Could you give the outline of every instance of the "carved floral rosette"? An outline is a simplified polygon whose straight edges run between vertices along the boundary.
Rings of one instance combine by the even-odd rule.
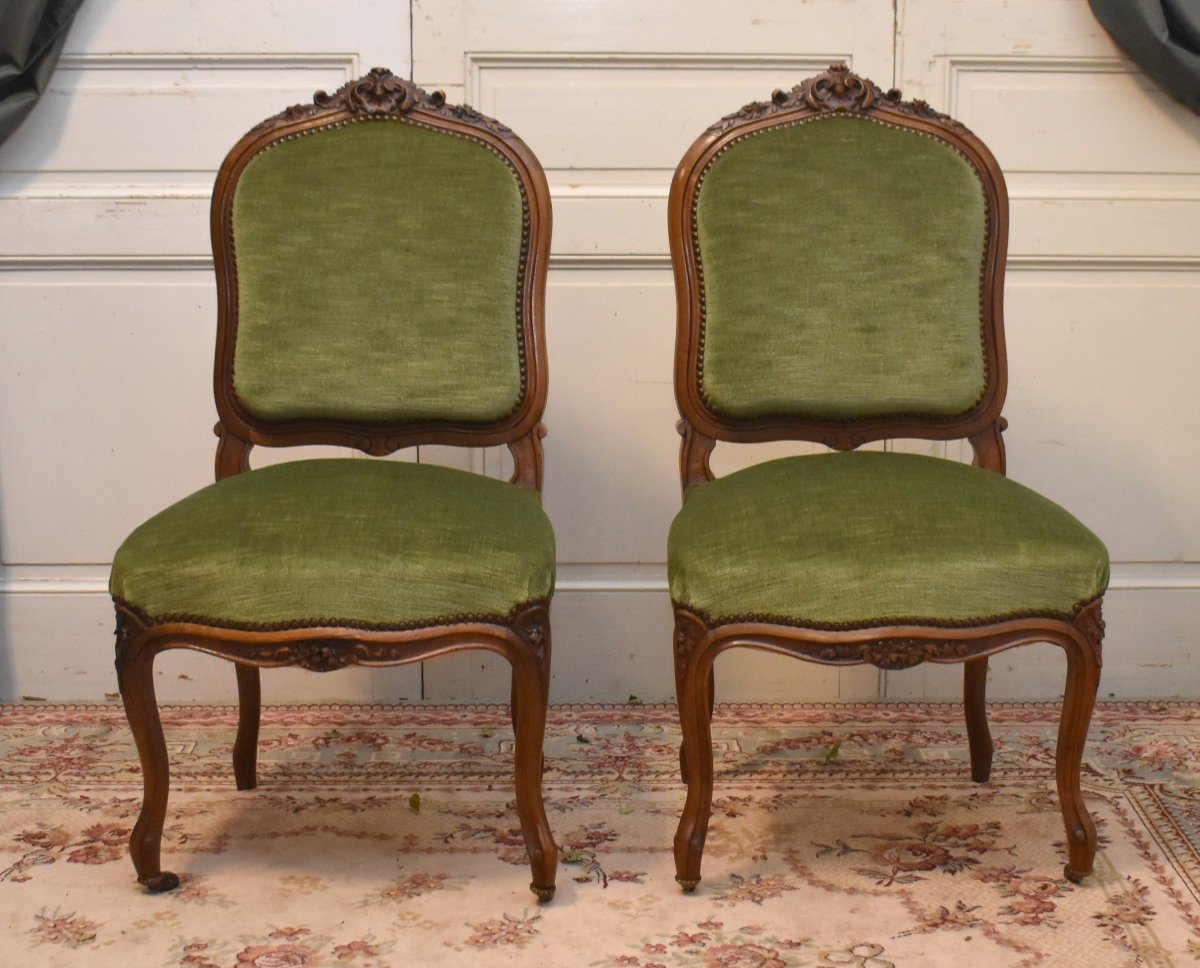
[[[469,106],[448,104],[443,91],[427,92],[408,79],[397,76],[387,69],[376,67],[363,77],[348,82],[331,94],[321,91],[316,92],[311,103],[296,104],[255,126],[251,132],[264,132],[296,122],[341,113],[362,117],[392,117],[408,115],[415,110],[482,127],[498,135],[511,134],[511,130],[496,120],[482,114]]]
[[[854,73],[844,64],[833,64],[825,72],[808,79],[788,90],[776,90],[769,101],[753,101],[709,126],[708,133],[719,134],[740,123],[757,120],[805,109],[818,112],[841,112],[866,113],[882,108],[917,118],[926,118],[959,125],[946,115],[939,113],[923,100],[904,101],[900,91],[894,88],[885,92],[871,81]]]

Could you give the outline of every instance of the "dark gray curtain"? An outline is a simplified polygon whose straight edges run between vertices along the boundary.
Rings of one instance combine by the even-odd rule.
[[[1161,88],[1195,113],[1200,114],[1200,0],[1089,0],[1094,15],[1125,53]]]
[[[0,142],[4,141],[18,126],[30,111],[46,87],[64,45],[68,29],[83,0],[0,0]]]

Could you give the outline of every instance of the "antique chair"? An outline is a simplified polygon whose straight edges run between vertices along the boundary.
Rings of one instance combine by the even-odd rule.
[[[539,900],[553,897],[557,856],[541,798],[542,748],[550,666],[549,600],[554,583],[554,536],[540,503],[546,370],[543,311],[552,212],[545,176],[535,156],[508,128],[380,69],[263,122],[233,147],[218,175],[211,212],[219,301],[215,381],[218,480],[136,528],[115,556],[110,585],[117,611],[116,663],[121,693],[144,771],[144,802],[130,842],[138,880],[152,892],[173,889],[179,878],[160,867],[160,845],[168,794],[168,758],[154,692],[152,664],[163,649],[195,649],[235,661],[241,710],[232,761],[238,789],[254,788],[260,708],[259,667],[297,665],[314,671],[415,662],[469,647],[497,652],[512,663],[516,802]],[[320,443],[385,455],[416,444],[508,445],[516,467],[511,483],[429,464],[320,458],[249,470],[250,448]]]
[[[960,123],[836,66],[767,102],[751,104],[711,126],[689,149],[676,171],[668,208],[678,308],[675,390],[681,414],[683,507],[670,529],[668,569],[675,616],[674,651],[687,799],[675,840],[677,879],[686,891],[698,884],[713,790],[712,716],[714,658],[729,648],[746,646],[837,665],[864,663],[899,670],[924,662],[965,662],[964,701],[973,780],[987,781],[993,752],[984,709],[988,655],[1042,640],[1062,646],[1067,656],[1066,691],[1057,749],[1057,785],[1069,846],[1065,875],[1076,883],[1092,870],[1097,835],[1079,789],[1081,757],[1098,684],[1108,557],[1100,541],[1059,506],[1005,478],[1002,406],[1007,386],[1001,312],[1008,209],[1003,176],[988,149]],[[837,452],[767,461],[715,480],[708,461],[716,441],[807,440]],[[935,457],[854,449],[884,438],[970,439],[975,466]]]

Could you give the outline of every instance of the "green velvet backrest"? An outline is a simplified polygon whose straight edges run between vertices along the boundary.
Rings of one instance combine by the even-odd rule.
[[[701,398],[714,413],[736,420],[781,416],[804,419],[857,420],[899,415],[943,418],[968,412],[982,399],[988,380],[981,305],[988,215],[985,191],[974,166],[952,146],[929,134],[852,113],[835,113],[751,132],[728,143],[706,166],[696,194],[693,237],[702,292],[702,336],[698,376]]]
[[[232,382],[239,405],[255,419],[269,421],[319,419],[385,423],[432,420],[487,423],[502,420],[520,405],[524,389],[520,309],[527,210],[519,179],[501,155],[470,137],[391,117],[312,129],[272,144],[252,158],[238,178],[231,212],[237,307]]]

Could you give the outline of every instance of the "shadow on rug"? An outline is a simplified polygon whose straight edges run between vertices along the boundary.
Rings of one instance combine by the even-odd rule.
[[[554,707],[547,735],[546,805],[562,855],[556,901],[540,909],[527,889],[528,871],[511,795],[511,737],[505,707],[277,707],[264,710],[258,790],[236,793],[229,759],[237,714],[233,708],[176,707],[163,710],[173,773],[163,864],[180,873],[184,884],[173,894],[147,896],[136,883],[125,845],[140,803],[140,773],[122,713],[118,706],[23,705],[0,707],[0,912],[5,965],[174,966],[193,968],[527,963],[624,968],[957,965],[1180,965],[1200,960],[1200,703],[1102,703],[1097,708],[1085,760],[1085,789],[1102,837],[1095,875],[1078,887],[1061,878],[1064,834],[1053,791],[1056,705],[991,704],[997,755],[990,783],[971,784],[960,706],[935,704],[720,706],[715,715],[717,784],[702,885],[690,896],[676,887],[670,848],[684,793],[677,775],[678,730],[673,707]]]

